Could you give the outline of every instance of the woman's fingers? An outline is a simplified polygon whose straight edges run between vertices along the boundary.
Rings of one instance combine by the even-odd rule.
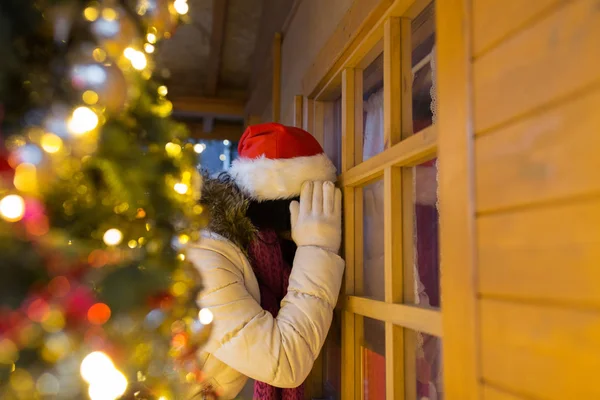
[[[313,194],[313,182],[308,181],[303,184],[301,191],[300,202],[300,211],[304,214],[309,214],[312,208]]]
[[[336,217],[340,217],[341,219],[342,211],[342,193],[341,191],[338,187],[335,191],[334,209],[333,213]]]
[[[335,185],[329,181],[324,183],[323,188],[323,211],[325,215],[330,215],[334,213],[335,199]]]
[[[312,212],[314,214],[321,214],[323,211],[323,182],[316,181],[318,182],[314,182],[313,187]]]
[[[300,209],[300,204],[296,201],[292,201],[290,204],[291,223],[291,227],[293,230],[297,223]]]

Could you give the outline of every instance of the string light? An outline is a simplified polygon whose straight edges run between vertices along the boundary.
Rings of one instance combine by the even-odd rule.
[[[45,133],[41,138],[40,142],[42,149],[48,153],[52,154],[57,152],[61,149],[63,144],[62,139],[58,136],[54,134],[50,133]]]
[[[165,86],[163,85],[158,87],[158,94],[161,96],[167,96],[168,92],[168,88]]]
[[[210,310],[206,308],[202,308],[199,312],[199,321],[204,325],[209,325],[213,320],[213,314]]]
[[[68,127],[70,132],[76,135],[81,135],[91,131],[97,127],[99,122],[99,119],[95,112],[87,107],[83,106],[75,109],[68,123]]]
[[[84,380],[90,384],[88,394],[92,400],[115,400],[123,395],[127,389],[128,383],[126,377],[114,367],[112,360],[105,354],[101,352],[93,352],[84,358],[81,364],[80,371]]]
[[[222,153],[219,157],[219,158],[221,161],[225,161],[226,160],[226,156],[223,154]]]
[[[101,48],[95,48],[92,54],[95,61],[100,62],[104,62],[106,59],[107,55],[105,51]]]
[[[111,246],[115,246],[119,244],[120,244],[123,239],[123,235],[121,231],[115,228],[107,230],[103,236],[103,240],[106,245]]]
[[[165,149],[168,155],[173,158],[179,156],[181,153],[182,149],[180,145],[175,143],[170,142],[165,145]]]
[[[102,11],[102,18],[108,21],[113,21],[117,19],[118,15],[116,11],[112,8],[104,8]]]
[[[84,358],[80,366],[80,372],[82,377],[86,382],[90,383],[97,379],[99,375],[103,375],[107,372],[115,369],[114,365],[111,359],[105,354],[101,352],[97,351],[89,354]]]
[[[229,146],[230,145],[230,141],[226,139],[227,140],[223,140],[223,144],[226,146]]]
[[[85,103],[89,105],[93,105],[97,103],[99,99],[99,97],[97,93],[91,90],[88,90],[83,93],[82,98]]]
[[[151,43],[147,43],[144,45],[144,49],[146,53],[150,54],[154,52],[155,50],[155,49],[154,45],[150,44]]]
[[[204,144],[199,144],[201,143],[194,145],[194,151],[198,154],[200,154],[206,149],[206,145]]]
[[[142,70],[146,68],[147,64],[147,60],[145,54],[130,47],[129,47],[124,50],[124,55],[131,63],[133,67],[137,70]]]
[[[3,198],[0,202],[0,216],[4,219],[9,222],[15,222],[20,220],[23,218],[25,211],[25,203],[22,197],[18,195],[8,195]]]
[[[181,15],[186,15],[189,10],[189,5],[187,4],[187,0],[176,0],[173,5],[176,11]]]
[[[174,185],[174,189],[177,193],[182,194],[182,195],[187,193],[189,189],[188,185],[187,185],[183,183],[178,183]]]
[[[99,12],[97,8],[95,7],[87,7],[86,9],[85,7],[83,14],[86,20],[90,21],[94,21],[98,18],[99,14]]]
[[[156,43],[157,39],[156,35],[153,33],[148,33],[146,37],[147,41],[152,44]]]

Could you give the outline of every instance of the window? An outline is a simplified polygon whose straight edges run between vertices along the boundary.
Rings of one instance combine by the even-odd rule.
[[[202,140],[194,144],[194,150],[199,154],[198,159],[199,168],[211,175],[228,169],[233,161],[237,158],[237,147],[238,143],[227,140]]]
[[[330,336],[325,346],[324,386],[326,394],[333,398],[355,398],[374,399],[393,398],[443,400],[441,357],[442,341],[439,266],[435,105],[435,25],[433,4],[416,1],[410,5],[400,2],[393,3],[391,15],[382,24],[382,29],[373,29],[361,40],[353,54],[360,54],[362,58],[350,55],[314,98],[314,125],[327,149],[336,149],[328,154],[336,160],[341,168],[340,184],[344,191],[344,245],[347,267],[342,299]],[[327,124],[327,118],[339,115],[339,123]]]

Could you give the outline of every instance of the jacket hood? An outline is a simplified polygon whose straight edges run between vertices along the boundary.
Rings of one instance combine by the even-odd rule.
[[[253,224],[247,214],[250,203],[250,199],[245,195],[241,191],[228,173],[222,173],[213,177],[204,177],[200,202],[209,215],[209,221],[207,229],[222,236],[235,244],[244,252],[257,233],[257,229]]]

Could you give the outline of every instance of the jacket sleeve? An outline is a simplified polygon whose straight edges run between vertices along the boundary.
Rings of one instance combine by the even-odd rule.
[[[337,255],[317,247],[298,247],[289,281],[288,292],[281,304],[281,308],[276,318],[263,309],[247,290],[244,281],[240,257],[228,257],[224,253],[205,248],[193,248],[188,250],[188,257],[200,271],[204,289],[199,296],[200,305],[211,310],[214,316],[214,324],[211,338],[205,350],[232,368],[253,379],[264,382],[276,387],[287,388],[299,386],[308,375],[327,335],[340,288],[344,265],[344,261]]]

